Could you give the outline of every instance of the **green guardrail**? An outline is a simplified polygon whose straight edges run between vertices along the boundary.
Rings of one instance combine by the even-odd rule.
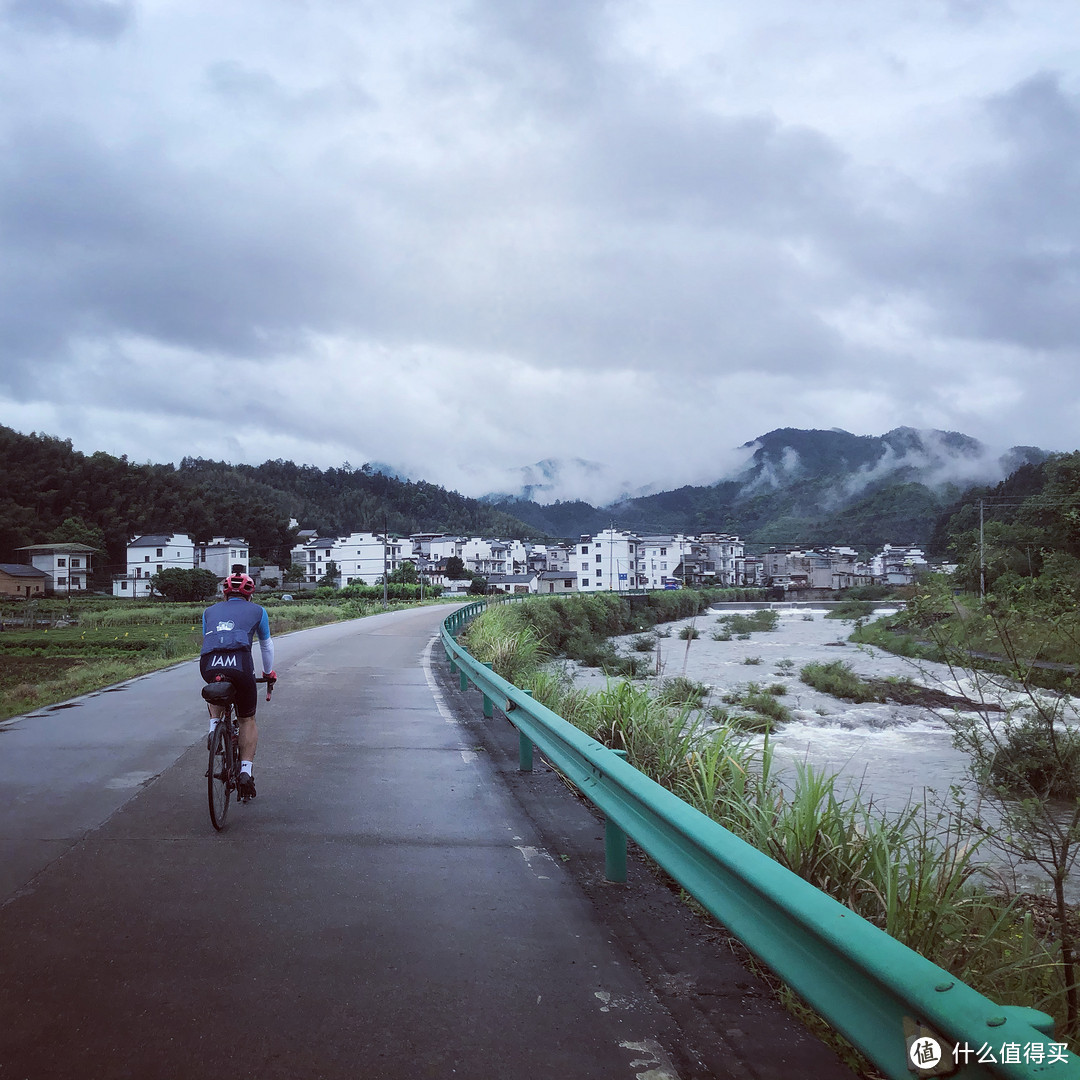
[[[533,745],[606,816],[605,856],[609,879],[625,881],[625,839],[630,838],[889,1078],[942,1076],[1080,1080],[1080,1060],[1053,1038],[1053,1018],[1033,1008],[998,1005],[753,847],[631,766],[621,755],[590,737],[479,662],[455,639],[461,628],[487,606],[486,600],[457,610],[444,621],[441,638],[452,672],[459,672],[462,691],[474,684],[484,695],[484,715],[491,718],[496,702],[519,732],[521,771],[531,770]]]

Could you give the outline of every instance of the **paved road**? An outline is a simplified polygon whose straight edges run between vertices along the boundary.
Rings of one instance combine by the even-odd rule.
[[[217,1076],[272,1078],[575,1077],[663,1080],[680,1074],[663,1047],[679,1047],[679,1028],[571,875],[545,849],[543,838],[466,726],[456,720],[429,666],[433,634],[446,609],[428,607],[300,632],[278,642],[279,687],[272,705],[260,707],[259,799],[231,809],[227,831],[214,834],[206,811],[204,729],[193,663],[0,726],[0,785],[5,824],[0,841],[0,1079]],[[767,1068],[759,1072],[732,1061],[730,1075],[784,1075]]]

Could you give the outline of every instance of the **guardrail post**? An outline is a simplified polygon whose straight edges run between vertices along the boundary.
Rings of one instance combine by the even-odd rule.
[[[533,768],[533,745],[532,740],[523,733],[519,731],[519,772],[531,772]],[[532,697],[532,691],[526,690],[522,692]]]
[[[483,716],[487,719],[493,718],[494,706],[492,699],[485,692],[483,695]],[[493,663],[485,661],[484,666],[493,671]]]
[[[605,879],[611,883],[627,883],[627,837],[625,832],[609,818],[605,818]]]
[[[466,670],[463,667],[460,672],[459,686],[461,691],[467,691],[469,687],[469,682]]]
[[[605,879],[611,883],[627,883],[627,837],[625,832],[609,818],[605,817]],[[628,753],[624,750],[611,750],[614,754],[625,760]]]

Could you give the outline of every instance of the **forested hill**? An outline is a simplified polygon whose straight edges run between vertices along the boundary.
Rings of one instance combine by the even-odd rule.
[[[1042,463],[1023,465],[998,485],[970,489],[941,515],[930,541],[930,551],[947,555],[959,564],[960,581],[973,590],[980,588],[980,578],[987,589],[1004,592],[1028,578],[1042,578],[1045,588],[1070,604],[1080,599],[1080,451],[1067,454],[1054,454]]]
[[[216,535],[245,537],[254,553],[272,562],[287,558],[293,535],[290,519],[325,536],[386,529],[396,534],[433,531],[509,537],[531,536],[536,530],[496,508],[425,482],[407,482],[347,464],[326,470],[279,460],[251,466],[188,458],[179,465],[138,464],[99,451],[88,455],[73,449],[70,441],[38,434],[24,435],[0,425],[0,562],[18,562],[15,549],[26,544],[72,540],[106,547],[108,566],[118,570],[124,565],[126,543],[138,534],[173,530],[204,540]]]

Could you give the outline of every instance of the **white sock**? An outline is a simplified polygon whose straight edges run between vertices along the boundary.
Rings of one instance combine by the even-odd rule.
[[[253,762],[250,760],[241,760],[241,772],[246,772],[248,775],[253,777]]]

